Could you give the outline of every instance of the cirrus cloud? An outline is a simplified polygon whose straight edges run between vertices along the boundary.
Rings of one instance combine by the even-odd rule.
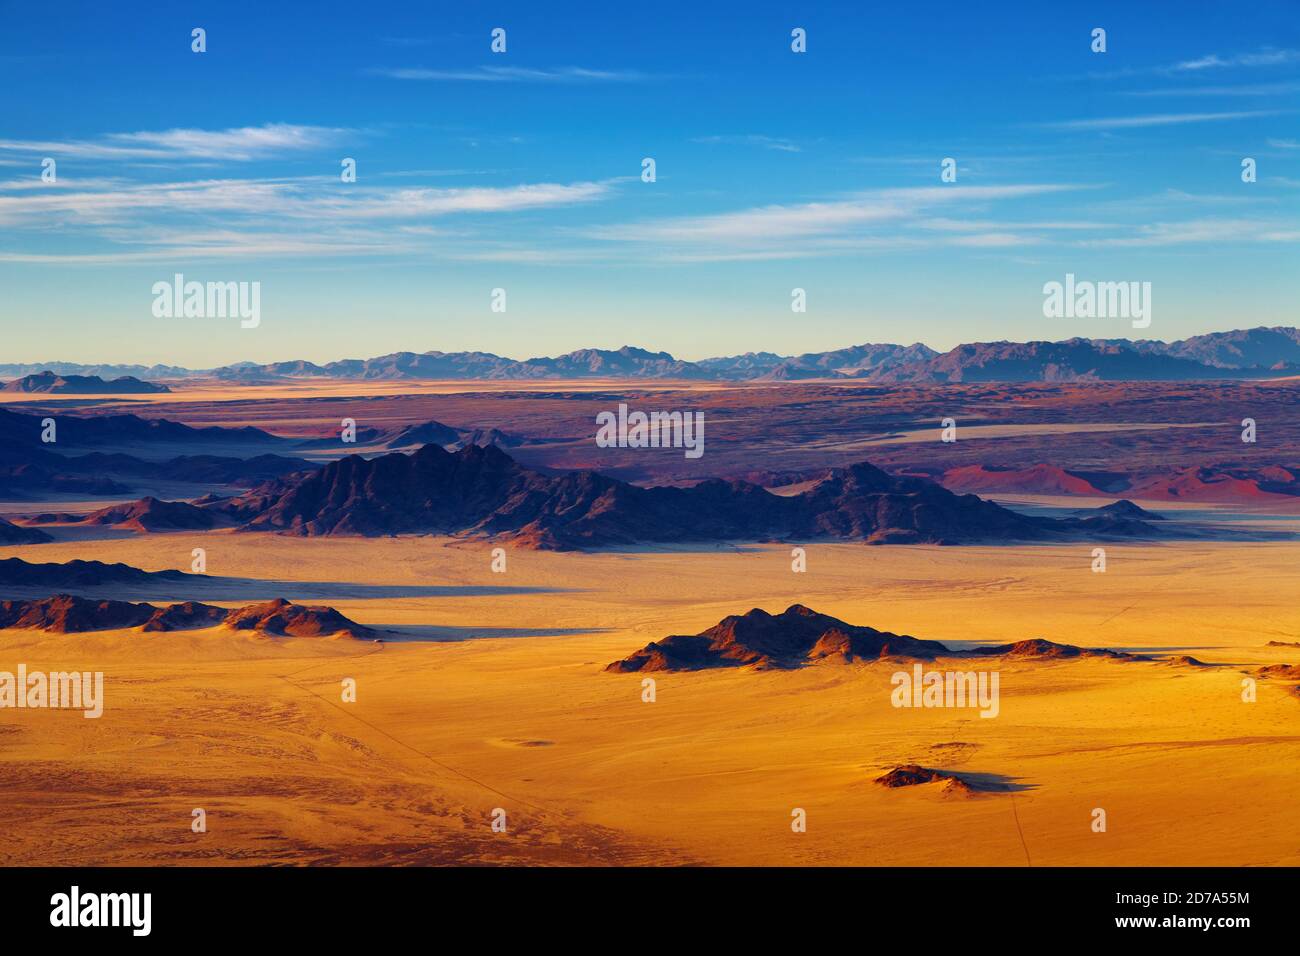
[[[334,144],[355,130],[281,123],[271,123],[266,125],[213,130],[186,128],[108,134],[95,140],[0,140],[0,152],[6,152],[112,160],[152,159],[159,160],[215,160],[248,161],[287,152],[323,148]]]

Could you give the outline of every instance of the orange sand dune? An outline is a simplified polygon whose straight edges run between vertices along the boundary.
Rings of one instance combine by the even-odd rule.
[[[306,541],[270,535],[183,535],[42,545],[42,560],[115,559],[146,568],[187,567],[191,548],[205,545],[212,574],[372,585],[376,595],[325,601],[361,624],[402,632],[387,644],[194,632],[51,635],[27,631],[0,632],[0,668],[103,670],[106,713],[97,721],[64,711],[0,710],[0,822],[7,834],[3,863],[448,863],[457,862],[957,865],[1296,864],[1294,793],[1300,791],[1300,703],[1287,680],[1260,678],[1256,703],[1241,701],[1241,679],[1266,664],[1297,663],[1293,648],[1264,645],[1300,639],[1300,616],[1286,596],[1294,589],[1295,544],[1112,547],[1106,574],[1092,574],[1087,547],[973,548],[810,546],[807,573],[791,573],[788,547],[607,554],[509,553],[506,574],[491,573],[489,549],[428,538]],[[1211,668],[1110,660],[1001,661],[1001,713],[892,707],[889,662],[656,674],[656,701],[643,703],[642,674],[604,674],[604,666],[669,633],[690,633],[756,605],[775,610],[800,602],[846,620],[953,644],[1027,639],[1193,655]],[[921,787],[884,788],[873,781],[895,767],[911,764],[974,775],[1006,788],[953,797]],[[433,597],[385,597],[385,585],[446,585]],[[208,833],[190,832],[193,808],[208,811]],[[507,833],[490,830],[493,809],[507,810]],[[807,833],[791,832],[793,809],[807,811]],[[1091,831],[1093,809],[1107,811],[1107,833]],[[341,701],[343,679],[356,680],[356,703]]]

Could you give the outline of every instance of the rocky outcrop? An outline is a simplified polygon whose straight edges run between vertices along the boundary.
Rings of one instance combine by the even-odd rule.
[[[358,624],[331,607],[297,605],[282,598],[231,610],[196,602],[188,602],[159,607],[150,604],[91,599],[65,594],[28,601],[12,600],[0,601],[0,628],[38,629],[56,633],[74,633],[135,628],[150,632],[208,628],[220,625],[232,630],[298,637],[336,636],[373,639],[380,633]]]
[[[929,659],[948,650],[940,643],[849,624],[796,604],[776,616],[756,608],[743,615],[730,616],[699,634],[669,636],[607,666],[609,672],[697,670],[714,667],[754,665],[761,668],[788,668],[823,659],[849,661],[888,658]]]
[[[18,526],[0,517],[0,545],[17,545],[45,543],[53,540],[51,536],[38,529]]]

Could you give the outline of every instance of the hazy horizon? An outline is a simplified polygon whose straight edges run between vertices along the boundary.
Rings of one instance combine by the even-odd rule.
[[[448,354],[456,354],[444,349],[422,349],[408,348],[387,352],[341,355],[320,359],[309,359],[299,355],[261,361],[246,359],[206,366],[190,366],[175,362],[113,361],[85,361],[47,356],[41,359],[0,361],[0,366],[16,365],[71,364],[90,366],[169,366],[188,369],[192,371],[245,364],[268,365],[284,362],[304,361],[323,366],[337,361],[368,360],[401,353],[422,354],[439,351]],[[694,363],[772,351],[763,349],[747,349],[725,355],[684,356],[670,350],[631,342],[616,346],[585,346],[542,354],[511,354],[471,348],[456,351],[466,353],[490,354],[499,358],[523,362],[561,357],[578,351],[593,350],[616,352],[625,347],[656,354],[666,352],[675,360]],[[1070,339],[1022,340],[986,340],[982,342],[959,342],[943,349],[922,341],[855,342],[829,348],[791,353],[775,353],[784,358],[862,347],[894,345],[904,347],[924,345],[942,354],[960,345],[977,344],[993,344],[1000,341],[1010,341],[1016,344],[1039,342],[1059,343]],[[1104,341],[1126,340],[1132,343],[1158,341],[1168,344],[1178,340],[1168,339],[1153,339],[1136,336],[1107,336]],[[1265,328],[1295,329],[1294,325],[1256,326],[1217,330],[1221,334]],[[1102,337],[1081,337],[1101,342]]]

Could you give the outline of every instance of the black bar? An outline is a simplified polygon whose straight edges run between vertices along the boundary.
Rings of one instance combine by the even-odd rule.
[[[1293,927],[1295,868],[921,869],[542,869],[488,867],[432,869],[316,868],[0,869],[0,923],[7,943],[21,938],[103,940],[212,943],[245,941],[336,944],[348,939],[374,942],[380,937],[427,939],[438,949],[465,939],[498,942],[503,934],[521,933],[537,943],[548,938],[610,943],[623,937],[683,941],[701,920],[726,938],[763,940],[774,928],[825,934],[838,928],[865,943],[894,938],[966,943],[1106,937],[1182,941],[1195,935],[1229,945],[1257,931],[1272,935]],[[52,927],[54,894],[68,894],[75,884],[83,904],[90,894],[149,893],[149,934],[138,938],[131,927]]]

